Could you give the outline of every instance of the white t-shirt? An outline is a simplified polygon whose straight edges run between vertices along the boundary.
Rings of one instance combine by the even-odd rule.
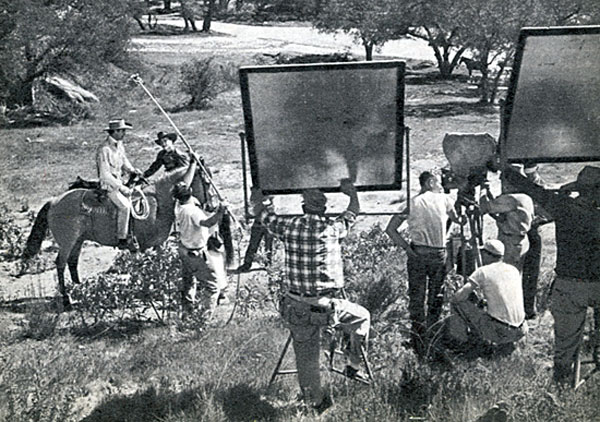
[[[180,235],[180,243],[185,247],[189,249],[197,249],[204,248],[209,237],[213,230],[209,227],[202,226],[201,223],[210,216],[192,200],[184,205],[178,204],[175,211],[176,217],[176,225]]]
[[[446,246],[446,226],[449,215],[454,209],[454,201],[449,195],[442,193],[427,191],[414,197],[411,202],[410,214],[407,221],[411,240],[416,245],[442,248]]]
[[[494,318],[513,326],[517,327],[521,325],[525,318],[522,283],[522,278],[517,268],[512,265],[502,262],[496,262],[479,268],[469,277],[480,289],[487,302],[487,313]]]

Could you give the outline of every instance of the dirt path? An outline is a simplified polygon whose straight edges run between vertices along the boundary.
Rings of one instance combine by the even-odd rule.
[[[145,52],[170,52],[176,48],[180,51],[187,53],[202,52],[212,52],[216,54],[225,49],[243,50],[247,52],[253,52],[290,51],[307,54],[318,54],[343,51],[347,51],[359,57],[365,56],[364,49],[360,44],[356,44],[351,36],[341,33],[333,35],[321,33],[309,26],[267,26],[245,25],[217,22],[212,22],[211,30],[224,36],[216,37],[201,37],[194,33],[173,37],[139,36],[134,37],[134,50]],[[374,52],[375,57],[380,56],[431,61],[435,60],[432,50],[428,45],[426,41],[413,38],[407,38],[386,43],[379,52]],[[180,17],[172,15],[159,16],[158,23],[184,27],[183,21]]]

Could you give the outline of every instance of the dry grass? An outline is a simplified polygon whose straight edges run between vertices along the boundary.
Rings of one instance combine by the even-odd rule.
[[[212,328],[201,333],[179,332],[172,327],[132,326],[130,330],[89,332],[72,330],[78,323],[69,315],[56,316],[51,309],[43,306],[0,311],[0,421],[308,421],[316,417],[300,413],[295,399],[297,384],[294,377],[282,377],[268,393],[265,388],[287,334],[274,313],[267,306],[248,309],[229,326]],[[547,311],[533,324],[527,344],[511,357],[469,360],[457,358],[444,362],[420,363],[401,343],[407,338],[401,329],[406,320],[404,298],[399,299],[397,311],[381,315],[378,324],[394,327],[373,340],[372,365],[376,369],[377,387],[365,388],[323,371],[337,403],[335,408],[320,420],[341,421],[473,421],[500,400],[507,403],[511,420],[538,422],[575,420],[591,421],[600,419],[597,407],[600,391],[594,380],[576,392],[559,392],[550,380],[552,344],[551,319]],[[0,131],[2,177],[0,195],[16,212],[24,200],[37,210],[46,199],[63,191],[69,181],[78,176],[95,177],[94,151],[104,137],[103,129],[109,116],[123,116],[135,126],[127,136],[126,148],[134,165],[144,169],[156,156],[153,141],[156,132],[169,129],[168,124],[140,89],[125,84],[130,71],[113,71],[107,79],[96,82],[105,89],[94,120],[72,126]],[[407,82],[407,125],[411,127],[412,173],[445,165],[441,141],[446,132],[490,132],[495,138],[499,131],[498,110],[477,108],[463,77],[451,82],[436,82],[425,74]],[[239,133],[243,128],[240,93],[237,89],[222,93],[208,110],[178,113],[171,116],[195,149],[204,156],[232,210],[241,215],[242,202]],[[177,66],[185,60],[174,52],[169,55],[146,55],[135,68],[164,107],[174,107],[182,101],[177,86]],[[405,288],[404,270],[394,251],[386,251],[385,262],[394,268],[368,275],[376,280],[388,280],[400,291]],[[545,298],[554,258],[553,229],[548,227],[542,230],[545,257],[540,299]],[[568,181],[581,165],[547,165],[544,176],[551,183]],[[228,51],[225,58],[228,62],[250,64],[252,56],[238,51]],[[251,290],[264,288],[266,281],[258,275],[246,281]],[[387,221],[370,219],[364,224]],[[359,240],[351,245],[360,249]],[[211,43],[218,46],[218,36]],[[360,284],[360,274],[353,281]]]

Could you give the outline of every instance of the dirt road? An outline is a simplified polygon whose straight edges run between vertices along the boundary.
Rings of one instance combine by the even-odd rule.
[[[188,53],[199,52],[212,52],[217,53],[224,49],[229,50],[233,49],[254,52],[289,51],[307,54],[321,54],[333,52],[349,52],[359,57],[364,57],[364,49],[361,45],[354,42],[352,36],[343,33],[335,34],[324,34],[309,26],[267,26],[245,25],[217,22],[212,22],[211,30],[224,36],[209,39],[193,33],[175,37],[138,36],[133,39],[135,50],[146,52],[169,52],[176,48],[180,51]],[[434,55],[426,41],[412,38],[387,42],[379,52],[374,52],[374,57],[383,56],[397,58],[435,61]],[[173,15],[165,15],[158,18],[158,24],[166,24],[180,27],[184,26],[183,21],[180,17]]]

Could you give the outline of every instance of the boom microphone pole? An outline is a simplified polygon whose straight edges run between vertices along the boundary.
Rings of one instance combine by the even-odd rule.
[[[146,87],[141,77],[137,74],[132,74],[129,79],[138,84],[150,98],[166,118],[183,142],[191,156],[196,162],[199,167],[220,201],[225,202],[223,197],[214,183],[210,174],[200,160],[196,156],[191,146],[170,117],[152,94]],[[234,222],[239,226],[239,223],[233,214],[227,209],[228,213]]]

